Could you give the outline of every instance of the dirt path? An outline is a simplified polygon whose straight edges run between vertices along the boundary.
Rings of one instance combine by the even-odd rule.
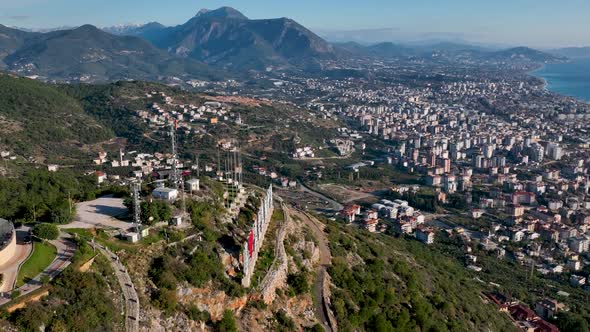
[[[111,265],[114,270],[125,299],[126,315],[126,319],[125,324],[127,332],[134,332],[139,331],[139,318],[140,306],[136,290],[125,266],[120,262],[119,257],[108,249],[99,244],[96,246],[102,254],[108,259]]]
[[[320,252],[320,263],[317,268],[316,272],[316,276],[313,287],[314,304],[316,302],[316,315],[319,320],[326,331],[335,331],[335,329],[329,321],[330,312],[329,303],[327,303],[325,290],[330,287],[327,283],[327,267],[331,265],[331,254],[327,239],[323,229],[325,226],[314,217],[301,210],[290,209],[292,215],[296,216],[311,229],[318,241],[318,245]]]

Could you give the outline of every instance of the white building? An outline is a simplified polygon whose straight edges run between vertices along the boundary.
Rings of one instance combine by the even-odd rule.
[[[156,199],[166,200],[167,201],[171,202],[175,201],[178,197],[178,190],[176,189],[162,187],[164,188],[157,188],[152,192],[152,196]]]
[[[200,180],[198,179],[190,179],[185,182],[186,190],[188,190],[190,192],[199,191],[200,189]]]

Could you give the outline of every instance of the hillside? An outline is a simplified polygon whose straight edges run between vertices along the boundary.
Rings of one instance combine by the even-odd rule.
[[[508,49],[489,53],[485,57],[490,60],[499,61],[533,62],[540,63],[563,61],[568,60],[564,57],[555,55],[536,50],[526,47],[516,47]]]
[[[590,47],[570,47],[568,48],[563,48],[559,49],[551,50],[551,53],[554,54],[570,58],[590,58]]]
[[[484,303],[482,296],[483,286],[471,278],[465,268],[438,252],[414,240],[372,234],[332,222],[328,227],[330,244],[333,257],[331,266],[328,271],[332,280],[332,308],[338,321],[339,330],[348,331],[511,331],[516,330],[506,315],[499,312],[492,304]]]
[[[35,157],[40,160],[47,158],[53,161],[66,160],[84,153],[84,146],[107,140],[113,136],[111,130],[101,125],[95,120],[84,112],[78,101],[62,93],[54,86],[41,83],[32,80],[0,74],[0,139],[0,150],[7,150],[25,157]]]
[[[86,25],[72,30],[55,31],[43,34],[26,35],[26,40],[18,47],[7,55],[4,61],[8,69],[23,75],[35,75],[60,80],[83,81],[101,81],[135,79],[147,79],[154,80],[164,76],[172,76],[196,78],[210,78],[215,76],[213,71],[203,64],[195,60],[182,59],[168,54],[140,38],[128,36],[115,36],[100,30],[90,25]]]
[[[37,34],[23,31],[16,29],[10,28],[0,24],[0,67],[3,66],[2,59],[8,55],[12,53],[19,48],[29,39],[37,36]]]

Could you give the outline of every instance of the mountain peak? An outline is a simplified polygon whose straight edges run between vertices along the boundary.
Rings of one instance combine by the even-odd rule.
[[[236,19],[247,20],[248,18],[236,9],[229,7],[221,7],[214,10],[205,9],[201,9],[196,15],[196,17],[203,18],[217,18]]]

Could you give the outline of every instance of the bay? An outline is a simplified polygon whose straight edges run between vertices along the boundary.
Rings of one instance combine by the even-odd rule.
[[[561,63],[547,64],[541,68],[530,73],[535,76],[544,79],[547,84],[546,88],[550,91],[564,95],[571,96],[584,101],[590,101],[590,58],[576,59],[566,63]]]

